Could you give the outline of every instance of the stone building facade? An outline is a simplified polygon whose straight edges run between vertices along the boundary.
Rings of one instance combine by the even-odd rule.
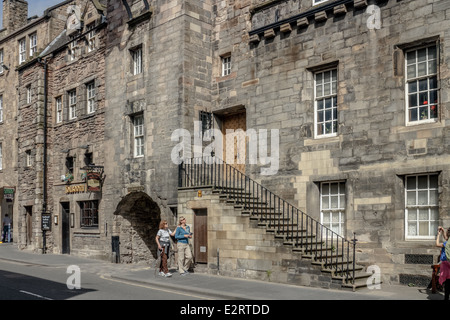
[[[7,213],[12,219],[13,241],[25,241],[26,234],[21,218],[24,212],[18,201],[20,197],[18,190],[19,167],[24,155],[19,153],[18,136],[19,102],[20,96],[19,92],[27,91],[28,101],[37,101],[39,87],[37,83],[27,83],[28,87],[21,88],[19,84],[19,78],[16,68],[27,64],[31,61],[36,59],[39,54],[58,34],[58,30],[62,30],[65,24],[65,19],[61,19],[61,15],[65,12],[68,1],[63,1],[58,5],[48,9],[42,17],[28,17],[28,3],[23,0],[4,0],[3,5],[3,27],[0,31],[0,127],[1,133],[0,144],[0,176],[1,222]],[[30,192],[42,193],[42,190],[34,190]],[[31,230],[31,218],[29,218],[29,227]]]
[[[99,2],[79,1],[64,8],[64,24],[59,33],[40,54],[38,58],[18,68],[19,80],[19,108],[18,131],[19,153],[23,157],[19,164],[19,204],[25,214],[21,215],[21,225],[25,227],[31,214],[33,229],[28,231],[30,240],[21,239],[20,244],[42,250],[45,237],[45,250],[51,252],[93,256],[105,259],[105,234],[106,223],[103,215],[99,214],[103,209],[101,181],[105,159],[103,148],[104,141],[105,87],[105,49],[106,45],[105,20],[105,7]],[[52,228],[43,236],[41,228],[41,217],[42,213],[51,213]],[[27,101],[27,91],[30,86],[36,87],[36,96]],[[100,180],[90,180],[95,174]],[[89,253],[85,252],[88,247]]]
[[[9,131],[18,137],[17,170],[8,170],[17,186],[18,211],[24,216],[31,209],[35,218],[35,248],[42,248],[39,214],[45,206],[52,214],[52,229],[47,236],[48,248],[56,253],[67,253],[62,218],[69,221],[69,253],[125,262],[150,262],[156,257],[155,235],[161,218],[175,225],[177,216],[186,215],[193,228],[196,215],[206,216],[207,243],[198,250],[207,253],[203,261],[209,269],[218,268],[219,252],[223,267],[231,276],[260,277],[270,271],[273,279],[285,282],[298,278],[305,284],[299,269],[289,267],[297,258],[297,254],[280,249],[276,240],[266,236],[227,207],[219,208],[217,196],[178,189],[177,138],[172,135],[180,128],[189,133],[186,140],[209,142],[202,130],[212,128],[226,134],[228,130],[260,133],[268,129],[278,144],[269,144],[267,139],[259,140],[259,148],[266,143],[276,165],[251,158],[252,142],[249,136],[243,150],[225,140],[215,151],[227,159],[245,159],[236,168],[347,239],[356,234],[358,263],[380,268],[383,281],[393,283],[426,282],[438,253],[434,245],[437,226],[450,224],[448,212],[450,180],[448,115],[450,3],[443,0],[300,0],[251,1],[130,0],[126,1],[76,1],[82,9],[83,21],[97,21],[95,50],[89,52],[88,23],[82,24],[83,43],[73,47],[73,35],[62,28],[55,33],[41,57],[18,68],[19,112]],[[81,174],[90,160],[103,170],[101,192],[84,192]],[[48,63],[48,170],[45,176],[42,122],[44,97],[44,62]],[[67,118],[76,96],[77,106],[87,111],[89,85],[93,80],[94,114],[82,113],[75,119]],[[98,220],[94,227],[82,224],[85,209],[98,209]],[[36,85],[40,96],[39,104],[26,104],[28,84]],[[22,217],[19,237],[22,244],[26,244],[26,219]],[[31,170],[20,154],[35,156],[36,165]],[[62,181],[68,169],[73,168],[73,181]],[[47,176],[47,202],[40,187]],[[183,155],[187,158],[199,151],[197,145]],[[270,165],[276,168],[270,175],[260,173]],[[22,125],[30,122],[37,123],[32,129]],[[62,121],[58,120],[58,110],[62,110]]]

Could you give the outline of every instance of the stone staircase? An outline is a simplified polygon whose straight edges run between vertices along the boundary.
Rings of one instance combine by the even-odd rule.
[[[365,272],[365,267],[357,264],[355,260],[356,252],[356,239],[348,240],[329,229],[262,186],[238,170],[224,163],[217,164],[213,163],[208,165],[198,161],[193,161],[192,163],[180,168],[180,188],[186,188],[210,187],[213,194],[217,195],[224,206],[232,206],[237,214],[243,217],[248,217],[253,227],[265,230],[266,234],[271,235],[294,255],[304,261],[309,261],[311,267],[317,270],[334,284],[332,287],[348,288],[354,291],[358,288],[367,286],[372,274]]]
[[[330,276],[334,283],[340,284],[342,288],[352,289],[354,291],[359,288],[367,286],[367,282],[371,275],[365,271],[365,267],[353,263],[353,252],[350,252],[348,257],[343,250],[337,250],[335,246],[337,242],[330,242],[325,245],[323,239],[318,239],[317,235],[309,233],[296,222],[290,218],[285,216],[278,210],[264,201],[238,188],[233,188],[215,187],[213,193],[218,195],[222,202],[229,205],[233,205],[235,210],[240,211],[241,215],[249,218],[259,228],[264,228],[268,234],[272,234],[277,239],[283,241],[283,245],[301,254],[302,259],[310,260],[312,265],[318,269],[323,273]],[[295,235],[289,235],[289,230],[294,230],[295,227]],[[301,243],[300,247],[297,243]]]

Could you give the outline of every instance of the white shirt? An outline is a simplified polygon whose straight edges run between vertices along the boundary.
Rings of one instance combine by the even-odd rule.
[[[10,218],[8,217],[10,216],[6,217],[5,217],[3,221],[4,225],[6,226],[10,224],[11,222]]]
[[[170,242],[170,234],[173,232],[169,229],[159,229],[158,234],[157,232],[157,236],[161,237],[159,239],[160,242],[166,242],[166,243]]]

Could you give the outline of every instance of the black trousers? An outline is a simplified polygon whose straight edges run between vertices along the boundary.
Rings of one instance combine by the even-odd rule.
[[[450,292],[450,279],[447,279],[444,283],[444,300],[449,300]]]

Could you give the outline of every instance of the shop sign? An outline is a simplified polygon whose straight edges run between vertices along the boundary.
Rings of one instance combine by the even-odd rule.
[[[83,192],[87,191],[84,189],[86,189],[84,184],[79,184],[81,185],[74,185],[66,186],[65,188],[65,192],[66,194],[77,193]]]
[[[14,195],[15,189],[11,187],[4,187],[3,189],[3,193],[4,199],[8,200],[12,200],[14,199]]]

